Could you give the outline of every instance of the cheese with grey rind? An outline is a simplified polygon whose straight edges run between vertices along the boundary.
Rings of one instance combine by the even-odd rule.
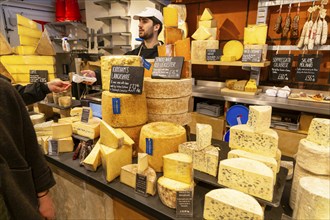
[[[249,106],[249,111],[247,125],[251,127],[255,132],[259,133],[264,131],[270,128],[271,122],[272,111],[272,107],[270,106]]]
[[[297,201],[294,210],[293,215],[293,219],[330,219],[330,179],[322,179],[315,177],[302,177],[299,182],[299,186],[297,194]]]
[[[241,219],[247,219],[264,220],[264,214],[263,210],[261,206],[256,199],[249,195],[239,191],[233,189],[225,188],[215,189],[209,192],[205,195],[204,210],[203,215],[204,219],[220,219],[224,220]]]
[[[274,180],[273,171],[263,163],[258,161],[253,160],[244,158],[233,158],[220,161],[218,179],[218,183],[224,186],[244,192],[248,194],[268,201],[272,201],[273,197],[274,184]]]
[[[314,118],[311,123],[308,131],[307,140],[308,140],[326,147],[330,147],[330,119],[320,118]]]
[[[296,155],[296,163],[304,169],[315,174],[322,175],[330,175],[330,148],[318,144],[307,140],[308,139],[301,139],[299,143],[298,151]]]
[[[259,133],[255,133],[252,128],[247,125],[243,124],[244,125],[235,125],[230,128],[230,135],[229,144],[230,148],[235,149],[239,149],[271,157],[276,157],[278,146],[278,136],[277,132],[271,129],[268,129],[263,132]]]
[[[189,101],[191,97],[192,96],[184,96],[186,97],[172,98],[147,98],[147,103],[148,113],[151,114],[178,114],[187,113],[188,111],[189,105]]]

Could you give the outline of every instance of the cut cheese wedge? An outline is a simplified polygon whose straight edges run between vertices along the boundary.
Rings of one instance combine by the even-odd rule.
[[[52,131],[52,138],[55,139],[60,139],[73,136],[72,135],[72,125],[68,123],[55,123],[51,125]]]
[[[322,118],[314,118],[311,123],[308,131],[307,140],[311,141],[320,145],[330,148],[330,119]]]
[[[206,28],[216,28],[217,26],[217,20],[212,19],[214,20],[199,21],[198,22],[198,27],[201,27],[202,26]]]
[[[39,38],[35,38],[21,35],[19,37],[20,45],[23,46],[32,46],[36,47],[38,44]]]
[[[247,125],[251,127],[254,131],[259,133],[264,131],[270,128],[271,122],[272,111],[272,107],[270,106],[251,106],[253,105],[249,106],[249,112]],[[245,90],[248,85],[248,83],[245,88]]]
[[[38,29],[38,24],[32,20],[23,16],[19,14],[16,14],[17,20],[17,24],[31,29]]]
[[[213,19],[213,15],[210,9],[209,8],[205,8],[202,15],[200,19],[200,21],[204,21],[211,20]]]
[[[105,122],[106,121],[101,120],[100,125],[100,143],[106,146],[113,148],[119,148],[123,146],[124,142],[124,137],[123,135],[116,132],[115,129]]]
[[[116,131],[115,132],[118,134],[123,136],[124,138],[124,144],[132,146],[135,142],[122,130],[123,129],[118,128],[114,130]]]
[[[56,54],[56,52],[50,39],[47,29],[45,29],[41,37],[35,50],[36,53],[40,55],[55,56]]]
[[[191,55],[190,42],[190,38],[184,38],[186,39],[176,41],[174,44],[175,56],[180,56],[184,57],[184,60],[187,61],[191,60]]]
[[[90,153],[88,155],[83,161],[83,164],[86,169],[92,171],[96,171],[97,169],[102,163],[101,159],[100,146],[99,142],[97,142]]]
[[[148,154],[144,153],[138,153],[138,173],[143,173],[148,167]]]
[[[211,37],[212,36],[210,32],[209,33],[208,29],[202,26],[200,26],[193,34],[191,37],[196,40],[205,40]]]
[[[166,46],[168,44],[174,44],[176,41],[181,40],[182,40],[183,36],[182,30],[176,27],[165,27],[165,42]]]
[[[35,47],[33,46],[18,46],[14,48],[14,53],[18,55],[33,55],[35,51]]]
[[[7,55],[12,53],[12,49],[7,40],[0,31],[0,55]]]
[[[178,10],[177,8],[169,7],[165,7],[163,8],[164,22],[164,26],[167,27],[177,27],[178,25]]]
[[[58,143],[58,150],[60,153],[65,152],[72,152],[74,147],[74,143],[72,137],[67,137],[65,138],[57,139]]]
[[[21,35],[30,37],[35,38],[41,39],[40,38],[42,34],[42,32],[41,31],[37,29],[33,29],[19,25],[17,27],[18,35],[23,36]]]
[[[77,120],[78,118],[78,121],[73,123],[72,125],[73,129],[73,133],[86,137],[92,139],[98,138],[100,135],[100,119],[95,117],[90,119],[89,119],[88,123],[82,122],[81,123],[80,118],[74,117],[70,120]]]
[[[196,149],[197,151],[201,150],[211,145],[212,133],[212,126],[208,124],[204,124],[198,123],[196,125],[196,144],[197,142]]]
[[[181,153],[171,153],[173,154],[168,154],[163,156],[164,166],[164,177],[170,178],[171,179],[189,184],[193,181],[193,164],[192,157],[189,155]]]

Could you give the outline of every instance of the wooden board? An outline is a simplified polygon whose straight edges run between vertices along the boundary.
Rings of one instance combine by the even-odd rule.
[[[330,101],[323,100],[319,101],[309,97],[302,97],[294,98],[288,97],[288,99],[292,100],[307,101],[315,102],[320,103],[328,103],[329,105]]]
[[[240,91],[234,90],[227,88],[222,88],[221,91],[221,93],[228,94],[237,94],[246,95],[253,96],[258,95],[261,91],[261,89],[258,89],[257,92],[250,92]]]

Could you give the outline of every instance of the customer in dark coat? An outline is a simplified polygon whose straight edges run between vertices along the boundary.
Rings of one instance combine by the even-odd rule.
[[[51,197],[48,193],[50,188],[55,185],[55,181],[51,171],[47,164],[40,148],[38,145],[36,135],[31,121],[22,98],[10,83],[0,78],[0,192],[5,204],[11,219],[29,219],[33,220],[45,218],[50,219],[55,218],[55,211]]]

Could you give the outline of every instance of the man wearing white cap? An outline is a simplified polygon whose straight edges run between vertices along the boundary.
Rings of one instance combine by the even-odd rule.
[[[158,36],[162,29],[163,18],[162,13],[158,10],[154,8],[146,7],[142,12],[133,16],[133,19],[139,20],[139,37],[143,39],[143,41],[139,47],[133,50],[126,53],[125,55],[137,55],[141,56],[146,59],[152,59],[158,56],[157,46],[163,44],[162,42],[158,41]]]

